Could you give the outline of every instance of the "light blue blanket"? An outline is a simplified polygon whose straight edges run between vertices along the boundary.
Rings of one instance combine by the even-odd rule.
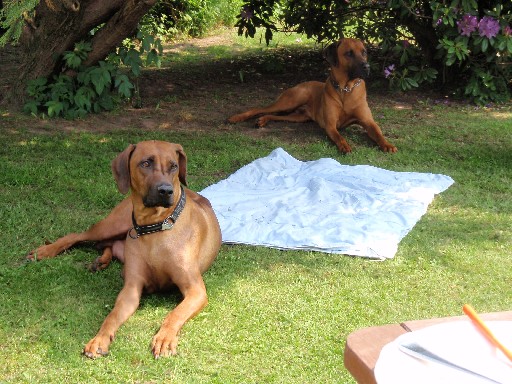
[[[300,249],[336,253],[380,259],[393,258],[397,250],[399,241],[407,234],[426,211],[435,195],[447,189],[454,182],[450,177],[438,174],[402,172],[394,172],[367,165],[347,166],[328,158],[305,162],[297,160],[279,147],[266,157],[258,159],[240,169],[225,179],[199,192],[210,200],[219,221],[222,232],[223,242],[258,245],[282,249]]]

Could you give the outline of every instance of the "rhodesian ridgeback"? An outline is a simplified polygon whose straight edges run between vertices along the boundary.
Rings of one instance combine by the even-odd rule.
[[[87,357],[94,358],[106,354],[117,330],[137,309],[142,293],[167,290],[176,285],[183,295],[183,300],[165,319],[160,329],[154,337],[151,346],[155,358],[176,354],[179,331],[186,322],[200,312],[207,305],[207,295],[202,275],[210,266],[218,254],[221,242],[221,232],[214,212],[208,200],[181,185],[187,185],[186,180],[187,157],[181,145],[158,141],[147,141],[127,147],[112,163],[112,171],[120,192],[126,194],[131,188],[131,195],[120,203],[107,217],[84,232],[65,236],[52,244],[42,246],[28,255],[29,259],[38,259],[52,257],[79,242],[85,241],[106,242],[107,246],[104,253],[97,263],[101,270],[113,255],[124,262],[123,274],[124,284],[113,309],[104,321],[96,336],[86,345],[83,352]]]
[[[234,123],[243,121],[258,115],[264,115],[257,119],[256,126],[262,127],[272,120],[280,121],[301,122],[313,120],[321,126],[343,154],[351,151],[351,147],[337,130],[353,124],[359,124],[365,129],[371,139],[375,141],[384,152],[396,152],[397,148],[385,139],[380,128],[373,118],[366,99],[366,89],[364,79],[369,75],[369,67],[366,49],[360,40],[348,38],[343,38],[327,47],[324,51],[324,57],[330,65],[330,75],[325,83],[314,81],[305,82],[284,91],[273,104],[266,107],[251,109],[245,112],[230,117],[227,122]],[[285,115],[276,115],[276,113],[290,113]]]

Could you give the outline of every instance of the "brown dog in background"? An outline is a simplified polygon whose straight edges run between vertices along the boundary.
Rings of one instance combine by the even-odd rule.
[[[97,334],[84,348],[84,355],[93,358],[106,354],[117,330],[137,309],[142,293],[166,290],[177,285],[183,296],[183,301],[167,315],[160,329],[152,341],[152,351],[155,358],[176,354],[178,334],[184,323],[201,311],[207,305],[207,295],[202,276],[217,256],[221,243],[221,234],[219,225],[212,207],[207,199],[181,185],[186,185],[187,158],[181,145],[158,141],[147,141],[127,147],[112,163],[112,169],[119,191],[125,195],[131,188],[131,196],[123,200],[107,217],[84,232],[65,236],[52,244],[42,246],[29,254],[28,259],[39,259],[52,257],[79,242],[86,241],[104,242],[108,245],[97,263],[101,270],[113,255],[124,262],[124,285],[111,312],[106,318]]]
[[[230,117],[227,122],[234,123],[243,121],[261,114],[256,123],[258,127],[264,127],[268,121],[274,120],[281,121],[302,122],[314,120],[324,129],[329,137],[337,146],[342,153],[351,152],[351,148],[345,139],[339,134],[338,129],[346,127],[352,124],[359,124],[366,130],[371,139],[375,141],[384,152],[396,152],[397,148],[385,139],[380,128],[374,120],[367,103],[365,83],[363,79],[369,75],[369,65],[367,61],[367,53],[362,41],[355,39],[343,38],[327,47],[324,52],[324,56],[331,67],[330,75],[325,83],[315,81],[305,82],[286,90],[280,95],[275,103],[266,107],[253,109]],[[287,115],[274,115],[282,112],[290,113]]]

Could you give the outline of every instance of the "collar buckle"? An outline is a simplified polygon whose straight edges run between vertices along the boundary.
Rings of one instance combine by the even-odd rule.
[[[174,225],[175,222],[173,220],[170,224],[168,221],[168,219],[165,219],[162,224],[161,229],[162,231],[166,230],[170,230]]]

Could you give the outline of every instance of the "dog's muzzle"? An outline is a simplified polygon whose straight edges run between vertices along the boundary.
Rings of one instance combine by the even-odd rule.
[[[359,78],[365,79],[369,76],[370,70],[370,66],[367,62],[363,62],[358,65],[354,67],[349,71],[349,75],[350,79],[354,79]]]
[[[174,202],[174,189],[173,185],[164,183],[153,187],[143,199],[143,203],[145,207],[163,207],[168,208],[172,206]]]

